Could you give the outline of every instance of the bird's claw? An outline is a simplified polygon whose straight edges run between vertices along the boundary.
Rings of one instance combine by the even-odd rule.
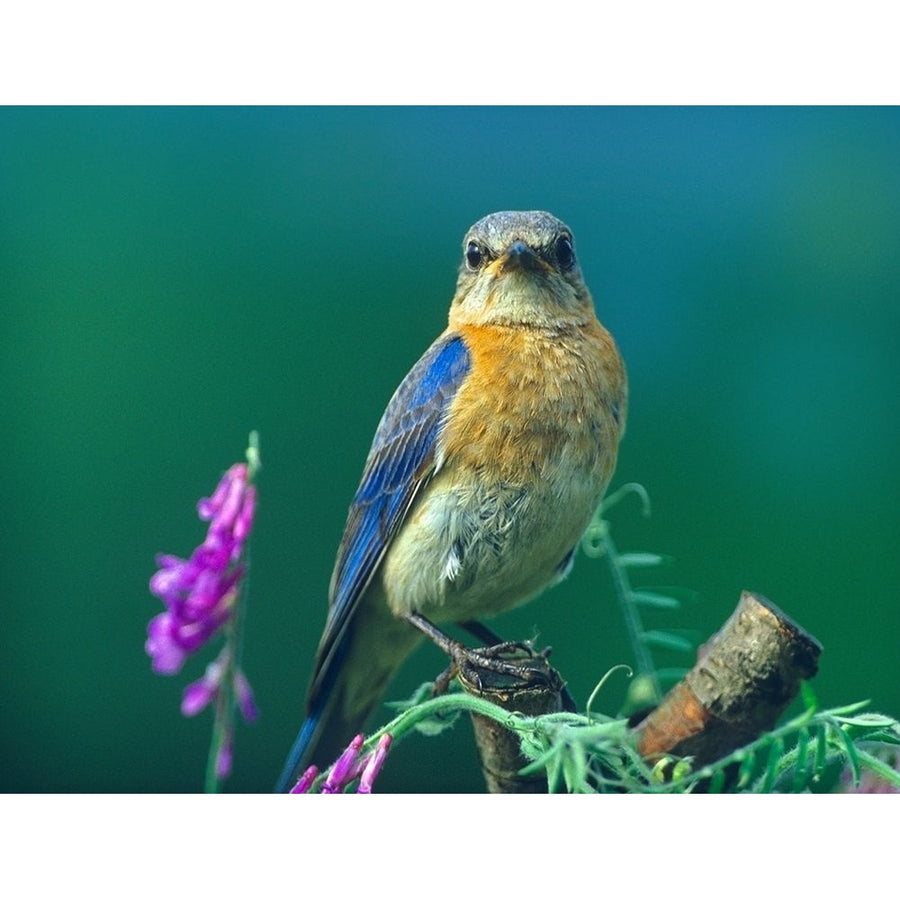
[[[531,642],[516,642],[510,641],[489,647],[473,649],[460,645],[452,651],[453,664],[448,671],[453,671],[463,680],[473,685],[480,691],[485,689],[484,675],[488,673],[511,678],[526,685],[545,686],[548,677],[531,663],[535,660],[547,660],[551,648],[536,652]]]

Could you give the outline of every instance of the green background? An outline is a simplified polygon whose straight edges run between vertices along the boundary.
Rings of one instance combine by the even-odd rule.
[[[202,786],[211,717],[184,720],[177,711],[182,687],[202,672],[208,653],[171,679],[154,675],[143,649],[146,623],[162,606],[146,589],[157,551],[187,555],[205,533],[193,510],[259,429],[263,457],[244,662],[263,714],[256,726],[239,728],[231,790],[269,791],[301,719],[303,696],[324,613],[332,560],[375,425],[395,386],[444,325],[464,233],[473,220],[498,209],[545,208],[570,224],[600,317],[615,335],[630,370],[632,412],[613,486],[639,480],[653,499],[647,520],[632,499],[610,514],[620,550],[652,550],[675,558],[667,570],[643,574],[642,583],[674,584],[698,590],[698,602],[647,618],[647,624],[706,638],[728,617],[744,587],[763,592],[826,645],[814,689],[824,705],[872,698],[874,708],[900,716],[897,514],[900,437],[900,112],[895,109],[690,108],[466,109],[8,108],[0,111],[0,369],[4,442],[0,787],[7,791],[194,791]],[[581,556],[568,582],[492,624],[508,638],[540,636],[581,704],[608,668],[631,659],[604,563]],[[446,736],[398,745],[376,787],[397,791],[481,790],[468,722]],[[391,694],[400,699],[444,665],[429,646],[403,672]],[[595,704],[615,713],[626,685],[617,675]],[[659,655],[660,665],[690,665],[689,656]]]

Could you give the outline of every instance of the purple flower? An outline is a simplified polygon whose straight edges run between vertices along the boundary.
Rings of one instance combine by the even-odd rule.
[[[222,662],[218,659],[208,665],[203,677],[197,681],[190,684],[183,690],[181,709],[182,714],[188,717],[196,715],[200,712],[216,698],[220,690],[223,668]]]
[[[359,775],[360,765],[357,757],[364,741],[364,735],[358,734],[352,740],[350,744],[333,765],[326,780],[322,786],[321,792],[325,794],[338,793]]]
[[[227,728],[223,743],[218,747],[215,760],[215,773],[217,778],[221,780],[227,778],[231,772],[233,760],[233,733],[231,728]]]
[[[236,693],[238,706],[246,722],[254,722],[258,717],[259,713],[252,690],[247,679],[242,670],[237,669],[234,678],[234,685]]]
[[[150,590],[164,602],[166,610],[153,618],[149,624],[145,650],[151,657],[154,670],[161,674],[174,674],[180,671],[187,656],[199,649],[228,622],[232,614],[245,568],[240,561],[252,525],[256,502],[256,489],[248,480],[248,465],[241,463],[232,466],[225,474],[211,497],[199,500],[198,513],[201,519],[210,522],[205,540],[187,560],[163,553],[157,557],[158,570],[150,580]]]
[[[363,762],[363,768],[357,793],[368,794],[372,792],[372,787],[375,779],[381,770],[392,742],[392,734],[386,733],[380,739],[376,748]]]
[[[383,765],[393,738],[390,734],[382,735],[375,750],[360,757],[360,751],[364,742],[364,736],[360,734],[355,736],[347,748],[332,766],[320,790],[322,794],[343,793],[346,787],[359,777],[359,784],[356,792],[364,794],[372,793],[372,786]],[[319,773],[315,766],[310,766],[302,775],[290,793],[308,793]]]
[[[307,768],[294,787],[290,792],[291,794],[300,793],[307,793],[318,774],[318,768],[314,765]]]
[[[189,717],[197,714],[213,701],[217,700],[221,692],[223,679],[229,675],[228,664],[232,650],[227,644],[216,659],[208,665],[202,678],[188,685],[183,691],[181,709],[182,714]],[[235,669],[232,676],[232,681],[238,706],[246,722],[253,722],[259,716],[252,690],[246,677],[240,669]]]
[[[217,657],[207,666],[203,676],[183,689],[181,713],[193,717],[210,705],[214,707],[213,733],[206,775],[206,790],[213,793],[232,770],[234,754],[234,711],[237,706],[246,721],[255,721],[258,712],[251,687],[240,666],[242,583],[246,570],[246,544],[252,529],[257,497],[255,486],[251,483],[259,466],[258,434],[252,432],[247,453],[248,464],[236,463],[224,474],[211,496],[200,500],[197,505],[198,516],[209,525],[203,541],[186,560],[170,554],[157,555],[158,569],[150,580],[150,590],[166,607],[149,621],[145,648],[157,673],[169,675],[179,673],[188,657],[201,649],[221,631],[225,641]]]

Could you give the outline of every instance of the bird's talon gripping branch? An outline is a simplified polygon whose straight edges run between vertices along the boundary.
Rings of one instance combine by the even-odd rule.
[[[535,651],[532,641],[504,641],[481,649],[481,652],[487,655],[495,657],[508,656],[511,658],[532,658],[542,654]]]
[[[536,660],[546,660],[544,653],[536,653],[530,645],[508,642],[500,645],[472,650],[464,647],[457,661],[460,679],[465,683],[472,684],[479,692],[485,689],[486,676],[491,675],[498,676],[502,679],[511,679],[524,685],[543,686],[547,680],[540,667],[533,665]]]
[[[541,682],[541,675],[527,662],[536,659],[546,660],[549,655],[549,648],[536,652],[531,641],[506,641],[487,647],[472,649],[450,637],[421,614],[411,613],[405,618],[409,623],[423,633],[451,658],[451,665],[436,678],[433,689],[433,695],[444,693],[455,676],[459,675],[462,681],[480,691],[484,686],[484,673],[513,678],[526,684]]]

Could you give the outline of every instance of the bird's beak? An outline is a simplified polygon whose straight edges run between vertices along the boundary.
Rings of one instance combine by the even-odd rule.
[[[516,239],[510,246],[500,261],[502,273],[519,270],[538,272],[546,270],[547,266],[533,250],[524,242]]]

